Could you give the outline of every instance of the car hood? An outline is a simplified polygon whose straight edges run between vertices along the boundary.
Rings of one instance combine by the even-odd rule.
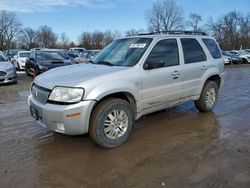
[[[40,86],[48,89],[52,89],[56,86],[67,86],[71,87],[78,86],[82,83],[92,79],[106,75],[112,73],[118,72],[129,68],[130,67],[112,66],[101,65],[85,64],[74,64],[76,65],[71,65],[52,69],[40,75],[35,78],[34,83]]]
[[[13,67],[13,64],[7,61],[0,61],[0,70],[5,70],[9,68]]]

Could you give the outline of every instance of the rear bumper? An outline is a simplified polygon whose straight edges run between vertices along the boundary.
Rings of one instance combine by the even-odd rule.
[[[34,112],[36,112],[35,117],[38,122],[49,130],[57,132],[68,135],[80,135],[88,132],[89,125],[89,121],[92,109],[95,103],[95,101],[83,101],[79,103],[70,105],[66,105],[44,104],[46,105],[41,104],[34,100],[34,98],[30,95],[28,99],[29,104],[34,117]],[[77,114],[79,115],[70,117],[68,116],[73,114]]]

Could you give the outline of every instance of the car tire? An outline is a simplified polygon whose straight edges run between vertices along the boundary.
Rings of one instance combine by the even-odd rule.
[[[25,69],[25,76],[29,76],[28,70],[26,66]]]
[[[242,63],[244,64],[247,64],[248,63],[247,59],[243,58],[242,61],[243,59]]]
[[[21,71],[20,65],[17,61],[17,70],[20,71]]]
[[[89,133],[91,138],[99,145],[106,148],[111,148],[116,147],[124,143],[128,138],[132,131],[133,126],[135,121],[134,112],[132,108],[128,102],[124,100],[116,98],[111,98],[103,101],[96,106],[91,116],[90,123]]]
[[[199,99],[195,101],[195,105],[197,109],[201,112],[207,112],[212,111],[216,104],[218,100],[218,86],[216,82],[212,81],[207,81],[204,86],[201,94]]]

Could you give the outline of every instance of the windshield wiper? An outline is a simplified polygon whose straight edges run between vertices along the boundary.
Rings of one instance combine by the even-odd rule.
[[[115,65],[107,61],[100,61],[94,64],[100,64],[109,66],[113,66]]]

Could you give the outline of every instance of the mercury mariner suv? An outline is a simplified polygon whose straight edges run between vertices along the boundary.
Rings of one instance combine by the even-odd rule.
[[[207,112],[212,110],[216,105],[218,98],[218,92],[223,83],[224,77],[224,63],[220,49],[215,39],[201,32],[179,31],[166,32],[143,34],[137,36],[118,39],[114,41],[100,52],[89,64],[78,64],[52,69],[36,77],[31,87],[31,94],[28,99],[32,116],[42,125],[46,126],[49,130],[68,135],[77,135],[89,133],[92,139],[100,146],[110,148],[118,146],[125,142],[128,138],[137,119],[144,115],[167,108],[175,106],[190,100],[194,101],[196,107],[202,112]]]

